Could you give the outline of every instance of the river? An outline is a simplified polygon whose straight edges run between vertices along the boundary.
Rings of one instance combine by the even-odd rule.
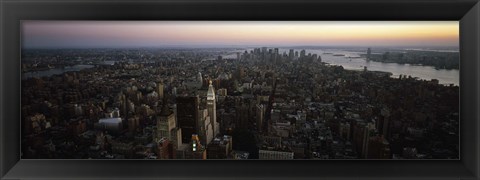
[[[364,58],[347,58],[350,57],[360,57],[360,54],[364,54],[366,52],[354,52],[342,50],[334,49],[328,49],[324,50],[318,49],[305,49],[307,55],[309,53],[320,55],[322,57],[322,61],[334,65],[342,65],[345,69],[354,70],[363,70],[366,65],[367,70],[376,71],[391,72],[393,78],[397,78],[401,75],[405,75],[427,80],[436,79],[442,84],[450,84],[459,85],[459,70],[455,69],[450,70],[442,69],[436,69],[432,66],[426,66],[405,64],[377,62],[373,61],[368,61]],[[238,50],[233,53],[223,56],[223,58],[236,58],[236,52],[240,52],[242,53],[246,50]],[[283,49],[279,48],[279,53],[282,54],[286,51],[288,55],[288,49]],[[346,56],[334,56],[334,54],[343,54]],[[295,49],[295,51],[301,51],[301,49]],[[331,54],[322,54],[326,52],[327,53],[333,53]],[[252,49],[248,49],[249,53]]]
[[[38,78],[43,77],[48,77],[54,75],[62,74],[66,72],[76,71],[80,71],[80,70],[94,67],[94,65],[75,65],[73,66],[67,66],[64,68],[55,68],[47,70],[40,71],[36,71],[28,72],[22,74],[22,79],[26,79],[34,77]]]
[[[427,66],[404,64],[368,61],[364,58],[348,58],[351,57],[360,57],[361,52],[355,52],[333,49],[321,50],[323,49],[305,49],[307,54],[310,53],[319,55],[322,57],[322,61],[334,65],[340,65],[349,70],[362,70],[366,66],[368,70],[375,71],[391,72],[393,78],[397,78],[400,75],[405,75],[427,80],[436,79],[442,84],[450,84],[459,85],[459,70],[453,69],[454,70],[436,69],[432,66]],[[33,77],[44,77],[59,74],[63,74],[64,72],[75,71],[79,71],[83,69],[95,67],[92,65],[76,65],[74,66],[68,66],[63,69],[59,68],[42,71],[31,72],[23,73],[22,79],[25,79]],[[240,52],[242,53],[246,50],[239,50],[222,56],[225,58],[229,58],[236,59],[236,52]],[[288,49],[279,49],[279,53],[287,52],[288,55]],[[334,56],[334,54],[343,54],[346,56]],[[295,51],[300,51],[300,49],[295,49]],[[108,63],[113,65],[113,61]],[[326,52],[332,54],[323,54]],[[252,49],[248,49],[249,53]]]

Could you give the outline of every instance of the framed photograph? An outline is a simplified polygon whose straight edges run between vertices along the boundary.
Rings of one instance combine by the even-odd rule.
[[[101,178],[144,179],[213,179],[218,178],[261,179],[362,179],[382,178],[393,179],[476,179],[480,178],[479,139],[479,84],[480,3],[476,0],[452,1],[309,1],[112,1],[104,0],[82,1],[41,1],[5,1],[1,3],[1,109],[1,177],[5,179],[96,179]]]

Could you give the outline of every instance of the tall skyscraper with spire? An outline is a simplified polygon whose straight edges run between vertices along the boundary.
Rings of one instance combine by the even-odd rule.
[[[215,90],[212,84],[212,83],[211,79],[209,82],[209,86],[207,94],[207,107],[209,116],[210,116],[213,128],[213,137],[215,137],[219,132],[219,127],[218,123],[216,119],[216,103]]]

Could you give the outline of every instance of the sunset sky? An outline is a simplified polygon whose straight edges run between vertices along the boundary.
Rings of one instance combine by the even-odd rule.
[[[27,48],[68,48],[123,47],[156,47],[175,46],[210,47],[233,46],[298,46],[302,45],[317,46],[455,46],[459,46],[459,21],[22,21],[22,47]]]

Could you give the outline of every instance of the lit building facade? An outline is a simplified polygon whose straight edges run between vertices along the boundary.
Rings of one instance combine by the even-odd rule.
[[[215,137],[219,132],[219,125],[217,121],[216,114],[216,103],[215,90],[212,84],[212,81],[209,81],[209,86],[207,94],[207,103],[208,115],[210,116],[211,122],[213,129],[213,137]]]

